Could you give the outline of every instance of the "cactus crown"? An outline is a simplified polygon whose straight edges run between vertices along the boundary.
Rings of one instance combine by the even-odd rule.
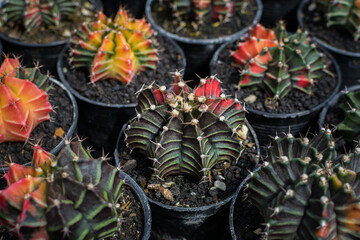
[[[359,173],[360,169],[360,148],[356,148],[352,154],[337,157],[331,131],[327,129],[322,129],[310,140],[306,138],[294,138],[290,133],[282,138],[276,137],[266,159],[260,170],[254,173],[248,185],[248,195],[251,201],[262,213],[266,222],[265,239],[359,239],[360,207],[359,187],[360,179]]]
[[[203,23],[206,18],[211,18],[214,20],[218,20],[222,22],[230,20],[233,14],[236,1],[232,0],[212,0],[214,1],[208,0],[176,0],[172,1],[168,0],[161,2],[170,7],[174,18],[182,21],[189,22],[195,20],[199,23]]]
[[[79,1],[71,0],[5,0],[4,5],[0,11],[0,15],[2,15],[5,22],[22,22],[24,27],[27,32],[30,32],[37,28],[41,26],[51,25],[58,26],[63,18],[72,16],[76,14],[79,5]]]
[[[271,97],[282,98],[294,88],[311,95],[311,88],[315,81],[321,77],[322,71],[326,67],[323,62],[323,54],[318,51],[314,43],[311,42],[307,32],[303,32],[299,29],[296,33],[288,35],[284,24],[281,20],[274,30],[267,29],[258,23],[253,29],[250,29],[248,35],[245,40],[239,43],[237,49],[231,54],[236,64],[242,69],[239,83],[239,87],[244,87],[263,88]]]
[[[22,239],[57,239],[61,238],[72,239],[92,239],[112,236],[119,228],[120,205],[119,200],[122,195],[120,189],[123,182],[117,169],[109,164],[103,159],[93,159],[89,153],[82,147],[80,142],[72,142],[66,141],[65,146],[56,158],[35,144],[32,166],[26,166],[10,163],[9,170],[4,176],[9,186],[4,190],[0,191],[0,222],[13,231]]]
[[[38,67],[32,68],[23,68],[20,64],[19,60],[6,57],[0,68],[0,143],[8,141],[26,141],[35,127],[40,123],[50,119],[49,113],[53,110],[48,100],[48,96],[46,92],[50,88],[49,81],[49,76],[41,74]]]
[[[360,0],[343,0],[339,1],[327,0],[315,0],[315,2],[319,4],[324,10],[326,12],[327,20],[327,24],[329,27],[333,26],[345,29],[352,35],[355,40],[358,40],[360,37]]]
[[[340,109],[341,109],[345,116],[345,118],[342,122],[337,125],[337,131],[339,135],[345,139],[348,143],[353,144],[355,140],[359,140],[360,132],[360,128],[359,124],[360,120],[360,91],[355,91],[353,92],[349,92],[345,94],[342,103],[339,104]]]
[[[126,131],[126,140],[128,148],[138,151],[152,160],[155,171],[155,175],[161,179],[169,175],[178,174],[191,175],[198,178],[205,177],[211,168],[220,162],[237,160],[243,149],[242,143],[246,136],[247,129],[244,123],[244,109],[237,100],[230,99],[221,93],[220,82],[214,77],[201,79],[199,84],[193,91],[189,88],[181,77],[180,73],[176,71],[174,83],[170,91],[165,86],[155,87],[151,85],[141,90],[138,97],[138,114],[130,123]]]
[[[95,82],[99,80],[108,78],[117,80],[125,83],[129,83],[137,72],[146,68],[155,69],[158,60],[157,51],[154,47],[152,38],[153,32],[150,25],[143,19],[134,19],[128,16],[128,12],[121,8],[113,19],[107,17],[101,12],[99,13],[96,22],[84,23],[81,28],[76,30],[72,41],[73,45],[71,63],[76,67],[85,67],[89,69],[91,77],[91,82]]]

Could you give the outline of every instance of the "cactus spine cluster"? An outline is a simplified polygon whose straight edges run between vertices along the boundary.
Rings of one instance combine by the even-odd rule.
[[[351,33],[354,39],[357,40],[360,38],[360,0],[315,0],[324,10],[326,12],[327,20],[327,24],[330,28],[332,26],[346,29],[350,33]]]
[[[247,129],[244,123],[244,109],[237,99],[233,100],[221,93],[220,82],[214,77],[201,79],[199,84],[193,91],[186,85],[179,72],[175,72],[175,81],[171,89],[167,90],[166,86],[155,87],[151,85],[141,90],[138,97],[138,114],[130,123],[126,131],[126,139],[127,145],[131,150],[135,150],[152,160],[156,176],[161,179],[169,175],[178,174],[191,175],[198,178],[205,177],[212,167],[220,162],[237,160],[243,149],[243,142],[246,137]]]
[[[360,238],[360,198],[359,194],[360,188],[360,148],[357,148],[350,154],[337,157],[331,131],[327,129],[322,130],[311,139],[305,138],[295,138],[290,134],[281,138],[277,136],[269,150],[269,154],[259,171],[253,173],[248,186],[248,195],[251,201],[261,212],[266,222],[264,239],[305,239],[309,240],[332,239],[340,239],[347,240]]]
[[[66,141],[64,147],[56,158],[35,144],[32,166],[26,166],[10,163],[9,170],[4,176],[9,186],[0,192],[0,222],[22,239],[95,239],[109,237],[119,230],[120,218],[120,207],[119,200],[122,196],[121,187],[123,183],[116,168],[108,164],[104,158],[93,159],[88,151],[84,150],[80,142],[72,142]]]
[[[114,79],[125,83],[129,83],[138,71],[142,71],[146,68],[155,69],[158,60],[157,51],[153,45],[153,31],[148,23],[143,19],[132,19],[125,10],[120,9],[113,19],[107,17],[101,12],[99,13],[96,22],[84,23],[81,28],[76,30],[72,41],[73,45],[71,63],[76,67],[84,67],[88,68],[90,72],[91,82],[95,82],[102,79]]]
[[[170,5],[174,18],[187,22],[186,18],[190,20],[195,19],[199,24],[203,23],[205,18],[212,18],[213,20],[228,21],[230,20],[233,14],[236,2],[233,0],[182,0],[166,1],[162,2]]]
[[[75,15],[77,10],[77,6],[79,5],[79,1],[73,0],[4,0],[4,6],[0,10],[0,14],[3,18],[4,22],[16,22],[21,21],[26,31],[29,32],[33,31],[36,28],[47,25],[53,25],[58,26],[62,18]]]
[[[48,96],[46,92],[49,88],[49,76],[41,74],[38,67],[32,68],[23,68],[20,64],[19,60],[6,57],[0,68],[0,143],[8,141],[26,141],[35,127],[40,123],[50,119],[49,113],[53,110],[48,100]]]
[[[347,92],[344,96],[343,102],[339,104],[339,106],[342,110],[345,116],[345,119],[337,125],[337,133],[348,142],[348,143],[353,144],[354,140],[359,140],[360,132],[360,128],[359,124],[360,120],[360,91],[355,91],[353,92]]]
[[[250,87],[263,89],[272,97],[277,98],[281,98],[285,96],[293,89],[297,89],[307,94],[311,94],[311,88],[315,81],[321,77],[322,71],[326,67],[323,61],[323,54],[318,51],[314,43],[311,43],[307,33],[300,30],[293,34],[288,34],[284,24],[281,20],[274,30],[267,29],[259,24],[249,30],[248,37],[239,43],[236,50],[231,54],[236,64],[242,70],[239,83],[239,87]]]

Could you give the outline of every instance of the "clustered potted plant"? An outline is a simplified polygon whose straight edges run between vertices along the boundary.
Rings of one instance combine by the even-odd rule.
[[[135,115],[135,94],[143,84],[148,84],[152,79],[156,79],[157,84],[165,84],[171,80],[166,69],[184,69],[185,61],[181,49],[173,42],[162,37],[156,37],[154,32],[145,19],[135,19],[124,9],[120,9],[112,18],[106,17],[102,12],[98,13],[97,19],[91,22],[85,22],[81,28],[75,30],[71,44],[66,47],[59,56],[58,65],[58,74],[61,80],[72,92],[79,101],[80,118],[79,133],[89,138],[90,145],[98,149],[105,148],[105,152],[113,152],[118,134],[123,123]]]
[[[337,239],[360,239],[359,184],[359,86],[347,87],[339,93],[340,85],[353,85],[359,78],[360,0],[303,0],[296,11],[300,27],[297,31],[285,7],[294,12],[299,1],[292,2],[263,0],[267,11],[261,19],[262,0],[148,0],[120,2],[132,8],[135,18],[116,0],[102,2],[89,0],[0,0],[0,39],[5,41],[4,52],[22,53],[24,60],[3,53],[4,62],[0,65],[0,164],[4,173],[0,181],[0,235],[5,239],[174,239]],[[45,65],[53,72],[53,61],[57,56],[57,71],[61,84],[44,72],[40,65]],[[285,8],[276,14],[269,9],[278,9],[283,3]],[[77,127],[78,141],[70,140]],[[282,15],[291,21],[288,29]],[[76,101],[79,105],[79,124],[76,128],[78,117]],[[32,69],[33,58],[40,61]],[[141,16],[144,9],[149,22]],[[262,148],[261,155],[257,134]]]
[[[86,0],[33,0],[29,1],[23,0],[5,0],[0,2],[0,38],[3,42],[6,53],[21,55],[23,64],[28,67],[32,66],[33,62],[37,61],[47,69],[55,73],[58,54],[69,40],[73,29],[76,25],[80,25],[83,21],[91,19],[94,15],[94,9],[101,9],[101,2],[97,0],[90,1]]]
[[[296,33],[291,34],[287,33],[284,22],[280,21],[274,30],[266,28],[259,24],[249,31],[248,36],[238,41],[223,45],[214,55],[211,64],[213,72],[222,79],[227,79],[225,83],[230,93],[245,101],[249,113],[247,117],[257,133],[261,143],[265,145],[270,142],[270,136],[290,131],[293,135],[308,129],[310,122],[315,119],[328,100],[334,97],[340,86],[340,72],[335,59],[324,50],[317,48],[316,44],[312,42],[307,33],[299,29]]]
[[[303,0],[299,6],[297,15],[299,24],[303,29],[307,29],[314,40],[333,54],[337,60],[343,73],[342,88],[345,86],[349,86],[357,84],[360,77],[360,2],[356,0],[336,1],[324,0]]]
[[[237,99],[233,100],[222,93],[219,80],[214,77],[200,79],[200,83],[193,91],[182,78],[179,72],[175,72],[175,80],[170,89],[164,86],[157,87],[153,85],[147,86],[141,89],[138,96],[137,116],[127,125],[126,130],[119,139],[115,157],[119,157],[119,167],[128,168],[128,165],[134,165],[129,173],[145,190],[149,198],[153,212],[153,226],[152,235],[158,238],[166,236],[173,238],[195,238],[203,236],[221,236],[221,227],[215,223],[221,218],[215,218],[223,211],[229,207],[229,203],[237,186],[248,173],[247,169],[253,169],[257,162],[258,150],[256,136],[244,119],[245,110]],[[129,150],[134,153],[132,156]],[[190,184],[191,188],[187,189]]]

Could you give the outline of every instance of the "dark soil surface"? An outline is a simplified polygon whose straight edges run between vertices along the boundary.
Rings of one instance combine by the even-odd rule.
[[[240,192],[235,203],[234,212],[234,228],[237,239],[246,240],[259,240],[261,236],[259,232],[263,232],[263,225],[260,225],[265,222],[262,216],[261,217],[260,211],[247,200],[245,198],[245,194],[247,194],[243,191],[244,187]]]
[[[156,23],[163,28],[169,32],[176,34],[180,36],[198,39],[206,39],[217,38],[223,36],[230,35],[248,26],[250,26],[254,19],[257,9],[256,0],[245,0],[243,4],[234,11],[231,21],[222,23],[218,22],[214,22],[211,18],[205,19],[203,24],[198,25],[194,22],[189,21],[183,22],[186,25],[183,28],[179,29],[180,24],[178,20],[174,20],[171,12],[168,8],[160,6],[158,1],[154,1],[154,4],[152,6],[152,16]]]
[[[9,162],[9,155],[12,161],[17,163],[24,164],[31,161],[33,152],[31,143],[36,143],[40,140],[42,148],[49,152],[61,142],[62,138],[54,136],[56,130],[61,128],[64,132],[64,137],[72,124],[73,116],[73,109],[71,101],[66,92],[62,88],[55,84],[52,84],[53,88],[48,92],[49,96],[49,101],[54,110],[50,114],[50,121],[46,121],[41,123],[33,130],[27,143],[21,142],[5,142],[0,144],[0,166],[3,166],[7,162]]]
[[[247,108],[249,108],[272,113],[293,113],[311,109],[325,101],[333,92],[336,85],[336,78],[324,72],[321,78],[316,81],[312,88],[312,95],[308,95],[300,91],[296,90],[291,91],[284,97],[277,101],[278,105],[276,108],[271,107],[275,104],[268,104],[267,101],[272,99],[267,94],[260,89],[254,91],[249,88],[243,88],[239,91],[236,87],[240,79],[240,73],[238,68],[233,67],[233,60],[230,54],[230,50],[236,50],[236,41],[226,46],[220,54],[218,59],[212,71],[213,76],[215,74],[223,82],[222,86],[227,93],[232,96],[236,96],[240,100],[245,102]],[[328,69],[333,75],[335,71],[329,59],[325,57],[326,65],[329,65]],[[256,95],[256,101],[252,103],[244,100],[251,95]]]
[[[119,240],[117,239],[125,240],[129,240],[142,239],[143,232],[144,228],[144,218],[143,209],[140,202],[134,194],[129,186],[122,185],[123,196],[120,200],[120,204],[124,207],[121,212],[120,216],[121,220],[120,232],[115,234],[114,237],[108,238],[106,240]],[[1,226],[0,227],[0,240],[14,240],[19,239],[12,235],[8,230]]]
[[[158,36],[155,47],[159,50],[159,61],[156,66],[156,70],[147,70],[139,73],[135,77],[132,82],[126,85],[119,81],[108,79],[101,80],[92,85],[90,82],[88,70],[83,68],[71,68],[65,58],[64,61],[64,67],[63,69],[65,77],[71,86],[83,96],[89,99],[108,104],[122,104],[135,103],[137,102],[135,93],[140,89],[143,84],[149,85],[153,82],[159,85],[168,85],[173,82],[174,79],[171,73],[177,70],[183,70],[182,59],[180,53],[176,51],[172,44],[165,38]]]
[[[225,199],[234,193],[242,181],[254,167],[257,153],[251,137],[249,137],[247,148],[245,149],[237,163],[234,161],[230,164],[218,163],[211,171],[211,181],[207,181],[199,183],[199,180],[181,176],[168,176],[162,181],[152,177],[153,172],[151,162],[150,160],[143,156],[135,153],[130,154],[123,140],[118,148],[119,152],[120,166],[126,172],[143,188],[147,196],[154,200],[164,204],[182,207],[197,207],[204,206],[219,202]],[[171,187],[166,187],[172,194],[174,201],[167,200],[158,190],[148,189],[148,184],[159,184],[162,186],[169,184]],[[220,181],[226,184],[226,192],[213,187],[216,180]]]
[[[23,25],[21,21],[13,22],[6,22],[1,27],[1,19],[0,22],[0,31],[10,38],[29,43],[48,43],[58,41],[66,40],[70,38],[72,34],[74,29],[80,27],[82,22],[93,20],[95,11],[90,3],[86,1],[86,3],[79,9],[76,17],[72,18],[64,18],[61,22],[59,26],[41,26],[36,28],[29,32],[27,32]],[[78,0],[78,2],[85,2],[82,0]],[[82,12],[87,14],[79,14]]]
[[[303,21],[306,29],[308,29],[309,33],[314,36],[332,46],[347,51],[360,53],[360,40],[354,41],[353,36],[342,27],[332,27],[328,28],[326,24],[327,22],[325,14],[317,9],[310,11],[308,6],[304,7],[303,17]]]

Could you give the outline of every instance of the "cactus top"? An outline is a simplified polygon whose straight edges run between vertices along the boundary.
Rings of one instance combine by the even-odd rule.
[[[318,51],[315,44],[311,42],[307,32],[303,32],[299,29],[296,33],[292,34],[287,33],[284,23],[280,21],[274,30],[268,29],[259,24],[249,30],[248,35],[244,41],[240,41],[235,52],[230,52],[237,66],[242,69],[239,83],[239,87],[248,87],[264,89],[271,97],[278,98],[282,98],[292,90],[296,89],[311,95],[311,88],[315,81],[321,77],[322,71],[326,66],[323,61],[323,54]]]
[[[6,57],[0,68],[0,143],[8,141],[26,141],[35,127],[40,123],[50,119],[49,113],[53,110],[48,100],[48,96],[45,90],[48,90],[48,76],[41,74],[38,67],[32,68],[22,68],[18,59],[12,59]]]
[[[152,160],[155,171],[155,175],[161,179],[169,175],[178,174],[191,175],[198,178],[205,177],[212,167],[219,162],[238,160],[243,148],[242,143],[246,137],[247,129],[244,123],[244,109],[236,98],[234,101],[221,92],[220,83],[215,77],[201,79],[199,84],[193,91],[188,87],[179,72],[175,72],[175,83],[169,91],[165,86],[155,87],[151,85],[141,90],[138,97],[138,114],[130,123],[126,132],[126,141],[129,148],[140,152]]]
[[[72,42],[73,44],[71,63],[76,67],[85,67],[89,69],[90,73],[91,82],[95,82],[102,79],[114,79],[126,83],[130,83],[137,72],[144,70],[147,68],[155,69],[158,60],[157,51],[153,45],[153,31],[150,25],[143,19],[133,19],[124,9],[120,9],[113,19],[107,17],[101,12],[99,13],[96,21],[89,23],[83,23],[81,29],[76,29]]]
[[[307,137],[301,138],[294,138],[290,133],[284,137],[276,137],[260,170],[252,174],[248,187],[248,195],[251,201],[261,212],[266,222],[264,235],[264,239],[305,239],[309,240],[334,239],[342,239],[347,240],[360,238],[360,199],[359,195],[360,189],[360,148],[356,148],[353,153],[337,157],[334,141],[330,129],[322,129],[310,141]]]

